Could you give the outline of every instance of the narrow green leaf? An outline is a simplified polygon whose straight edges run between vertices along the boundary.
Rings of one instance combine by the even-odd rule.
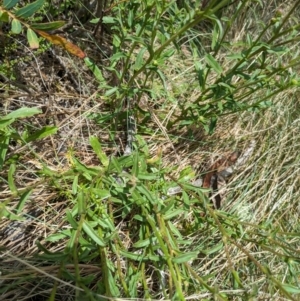
[[[242,288],[243,288],[243,285],[237,272],[233,270],[232,272],[233,280],[233,284],[235,289]]]
[[[168,89],[165,78],[164,74],[160,71],[162,70],[156,69],[158,70],[155,70],[158,75],[160,79],[163,84],[165,90],[166,90]]]
[[[99,172],[100,171],[95,168],[91,168],[86,166],[74,157],[73,159],[74,165],[77,171],[81,172],[88,180],[92,180],[93,176],[94,176],[98,175]]]
[[[106,84],[106,82],[103,76],[101,71],[97,66],[95,63],[93,63],[91,59],[85,56],[84,61],[86,65],[93,73],[96,78],[99,82],[101,84]]]
[[[22,8],[16,11],[15,15],[20,18],[27,18],[31,16],[41,8],[44,4],[45,0],[38,0],[34,2],[29,4]]]
[[[109,289],[111,296],[112,296],[116,297],[120,295],[120,292],[116,284],[116,280],[115,280],[111,271],[109,270],[108,269],[107,273]]]
[[[137,254],[130,252],[122,250],[120,250],[120,254],[125,257],[130,259],[135,260],[140,262],[141,261],[146,261],[150,260],[155,261],[157,262],[161,260],[159,256],[149,254],[145,256],[146,255],[141,254]]]
[[[119,161],[116,157],[111,157],[110,163],[111,163],[110,167],[111,171],[115,171],[119,174],[121,174],[122,170],[122,168]]]
[[[23,193],[20,198],[20,202],[19,200],[17,207],[16,208],[17,215],[18,214],[23,211],[21,210],[23,209],[26,202],[29,198],[32,192],[32,190],[33,189],[29,190]]]
[[[97,221],[100,226],[104,229],[108,229],[112,232],[115,232],[116,230],[113,222],[111,218],[108,214],[104,213],[102,213],[100,218]]]
[[[136,152],[133,157],[133,163],[132,170],[131,174],[135,177],[137,178],[139,174],[140,164],[141,163],[139,159],[139,154],[140,153]]]
[[[105,153],[102,150],[101,144],[100,143],[97,137],[93,136],[91,136],[90,139],[90,143],[93,149],[100,161],[103,166],[107,167],[109,164],[109,160]]]
[[[46,238],[45,237],[45,241],[54,242],[56,242],[62,239],[65,239],[70,237],[71,236],[69,228],[67,231],[63,231],[59,233],[56,233],[52,234]]]
[[[165,51],[161,54],[160,59],[162,59],[164,62],[167,58],[168,59],[173,56],[176,50],[172,48],[169,49]]]
[[[187,262],[197,257],[198,253],[199,252],[187,252],[189,253],[184,253],[173,258],[172,259],[173,262],[179,264]]]
[[[154,198],[153,197],[151,193],[145,186],[141,184],[142,185],[137,185],[136,189],[144,196],[153,204],[155,204],[156,203]],[[145,197],[141,198],[144,199],[144,198]]]
[[[42,113],[42,111],[40,109],[36,108],[30,108],[24,107],[19,109],[18,109],[12,112],[5,116],[5,119],[14,118],[12,119],[21,118],[30,117],[34,115]]]
[[[144,62],[143,58],[145,53],[147,49],[146,47],[145,47],[141,49],[136,58],[136,60],[134,66],[133,65],[134,70],[138,70],[143,66]]]
[[[154,180],[158,178],[158,174],[154,172],[152,173],[139,173],[137,177],[138,179],[143,180]]]
[[[15,162],[14,164],[13,162],[10,166],[8,173],[8,184],[10,189],[13,193],[17,193],[17,189],[14,182],[14,175],[16,168]]]
[[[72,186],[72,194],[75,195],[77,194],[78,186],[78,175],[75,175],[74,178]]]
[[[300,294],[300,288],[289,284],[284,284],[282,285],[285,290],[289,293],[296,294]]]
[[[68,250],[69,249],[73,249],[78,236],[77,233],[77,231],[74,231],[72,228],[71,233],[71,235],[67,245]]]
[[[22,27],[20,21],[16,19],[13,19],[12,23],[11,24],[11,29],[12,33],[16,34],[20,34],[22,30]]]
[[[85,221],[83,223],[83,229],[86,234],[96,243],[100,246],[103,247],[107,246],[106,245],[105,243],[94,230],[88,223],[89,222]]]
[[[109,190],[94,188],[90,188],[89,190],[92,194],[93,192],[94,197],[101,200],[104,200],[111,196],[111,194]]]
[[[54,30],[58,29],[65,25],[65,21],[53,21],[55,22],[43,23],[35,23],[30,25],[31,27],[31,28],[39,30],[47,31]]]
[[[31,49],[35,49],[39,48],[39,40],[36,34],[32,29],[28,28],[27,31],[27,39]]]
[[[142,277],[140,270],[134,270],[129,264],[129,268],[127,274],[129,279],[128,286],[129,296],[131,296],[131,298],[136,298],[138,297],[138,290],[139,284],[137,283],[140,283],[144,276],[144,274]],[[146,284],[146,279],[145,282]],[[136,299],[132,299],[134,300]]]
[[[134,246],[132,247],[139,248],[143,248],[149,246],[151,242],[149,238],[148,239],[140,240],[132,245]]]
[[[212,34],[212,42],[211,46],[212,50],[216,50],[215,48],[219,46],[218,43],[219,39],[223,36],[223,29],[222,24],[218,18],[214,18],[215,23],[214,24],[214,28]]]
[[[207,63],[214,71],[220,75],[221,73],[222,75],[223,70],[221,66],[219,64],[211,54],[206,54],[205,57],[205,59]]]
[[[215,245],[213,248],[205,250],[202,250],[200,251],[206,255],[210,255],[217,252],[223,248],[223,242],[220,243]]]
[[[183,209],[178,208],[174,210],[170,210],[164,215],[164,219],[166,220],[169,220],[173,218],[174,217],[176,217],[185,212]]]
[[[199,62],[195,62],[195,67],[197,74],[199,83],[201,88],[204,89],[205,89],[205,70],[203,68],[202,64]]]
[[[66,216],[67,220],[70,224],[72,227],[72,228],[76,230],[78,227],[76,220],[73,218],[72,213],[68,210],[67,209]]]
[[[114,63],[118,62],[121,58],[125,58],[127,57],[125,53],[123,52],[118,52],[114,54],[110,57],[110,61],[113,63]],[[112,69],[111,71],[113,71]]]
[[[104,95],[105,97],[109,97],[114,94],[114,93],[118,91],[119,88],[118,87],[114,87],[112,88],[107,90]]]
[[[0,207],[1,211],[1,217],[5,217],[13,221],[15,220],[16,221],[23,221],[27,219],[23,218],[25,217],[19,216],[9,211],[4,207]]]
[[[5,9],[10,9],[14,7],[19,1],[20,0],[4,0],[3,5]]]
[[[84,214],[86,210],[85,201],[86,201],[85,196],[83,191],[81,191],[83,190],[79,191],[77,199],[78,209],[78,213],[79,215]]]
[[[58,128],[54,126],[46,126],[39,130],[38,130],[27,138],[26,141],[29,142],[38,140],[57,133]]]
[[[117,49],[119,47],[121,43],[121,39],[116,35],[113,35],[113,43],[112,41],[113,47],[114,45]]]
[[[9,125],[15,121],[14,119],[5,119],[6,117],[6,116],[2,118],[4,119],[0,119],[0,130],[4,129]]]
[[[5,161],[6,155],[8,148],[10,137],[11,136],[0,136],[0,170],[1,170]]]

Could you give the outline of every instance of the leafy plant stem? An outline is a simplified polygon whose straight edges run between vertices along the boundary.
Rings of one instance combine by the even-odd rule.
[[[170,270],[171,277],[174,281],[175,282],[176,292],[178,295],[179,300],[184,301],[184,297],[180,283],[177,278],[172,262],[172,258],[163,240],[162,236],[160,232],[158,232],[155,222],[152,217],[148,214],[147,209],[143,206],[142,205],[142,210],[145,216],[147,221],[151,227],[155,235],[158,240],[160,247],[165,257],[165,259],[167,263]]]
[[[281,29],[284,25],[290,18],[290,17],[295,10],[295,9],[299,7],[300,1],[300,0],[296,1],[298,2],[295,2],[294,6],[291,8],[283,19],[281,23],[276,30],[276,32],[273,37],[269,40],[269,43],[274,42],[272,41],[278,38],[278,33],[279,33]]]

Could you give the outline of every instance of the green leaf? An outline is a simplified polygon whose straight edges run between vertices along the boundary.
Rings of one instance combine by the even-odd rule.
[[[112,171],[116,171],[119,174],[123,173],[122,172],[122,167],[119,161],[116,157],[111,157],[110,164],[111,162],[110,166],[110,170]]]
[[[115,18],[114,18],[110,16],[103,16],[102,21],[103,24],[114,24],[116,22]]]
[[[94,188],[90,188],[89,190],[92,194],[93,192],[94,197],[98,198],[96,199],[104,200],[110,197],[111,195],[110,191],[105,189]]]
[[[242,288],[243,288],[243,285],[238,274],[239,273],[233,270],[232,272],[233,280],[233,284],[235,289]]]
[[[32,29],[28,28],[27,31],[27,39],[31,49],[35,49],[39,48],[39,40],[36,34]]]
[[[220,75],[221,73],[222,75],[223,70],[222,68],[212,55],[208,54],[206,54],[205,57],[205,59],[207,63],[214,71]]]
[[[185,212],[183,209],[178,208],[174,210],[170,210],[164,215],[164,219],[166,220],[169,220],[173,218],[173,217],[177,217],[181,214]]]
[[[156,201],[153,197],[153,196],[149,190],[143,185],[141,185],[143,184],[139,185],[135,188],[144,196],[153,204],[157,203],[156,202]],[[142,199],[144,200],[145,198],[143,197]]]
[[[5,130],[7,127],[9,125],[15,121],[14,119],[5,119],[7,117],[3,117],[5,118],[3,119],[0,119],[0,130],[4,130],[3,129]]]
[[[8,148],[10,137],[11,136],[0,136],[0,170],[1,170],[5,161],[6,155]]]
[[[173,258],[172,259],[173,262],[179,264],[187,262],[197,257],[198,253],[199,252],[187,252],[189,253],[184,253]]]
[[[65,21],[53,21],[55,22],[43,23],[35,23],[30,25],[31,27],[31,28],[39,30],[48,31],[58,29],[65,25]]]
[[[210,255],[219,251],[223,248],[223,242],[220,243],[215,245],[213,248],[205,250],[202,250],[200,251],[206,255]]]
[[[121,44],[121,40],[117,35],[113,35],[113,43],[112,41],[113,47],[114,45],[117,49]]]
[[[140,240],[132,245],[134,246],[132,247],[139,248],[143,248],[149,246],[151,242],[149,238],[148,239]]]
[[[143,58],[145,53],[147,49],[146,47],[145,47],[141,49],[136,58],[136,60],[134,66],[133,65],[134,70],[138,70],[143,66],[144,62]]]
[[[71,233],[70,238],[67,244],[67,248],[69,249],[73,249],[75,244],[78,237],[77,231],[71,230]]]
[[[27,18],[31,16],[41,8],[44,4],[45,0],[38,0],[34,2],[29,4],[22,8],[16,11],[15,15],[20,18]]]
[[[161,260],[160,256],[154,255],[149,254],[145,256],[146,255],[141,254],[137,254],[130,252],[122,250],[120,250],[120,254],[125,257],[130,259],[135,260],[140,262],[141,261],[149,261],[147,260],[155,261],[157,262]]]
[[[15,163],[12,163],[10,166],[8,173],[8,184],[10,189],[13,193],[17,193],[17,189],[14,182],[14,174],[16,170],[16,166]]]
[[[101,84],[106,84],[106,82],[104,78],[100,69],[95,65],[90,58],[86,57],[85,56],[84,61],[86,65],[93,73],[96,78],[99,82]]]
[[[97,176],[99,172],[99,170],[95,168],[88,167],[86,166],[74,157],[73,159],[74,167],[75,167],[77,171],[81,172],[88,180],[92,180],[93,176]]]
[[[21,108],[14,111],[5,116],[3,119],[7,119],[14,118],[12,119],[23,118],[30,117],[34,115],[42,113],[42,111],[40,109],[36,108],[31,108],[23,107],[25,108]]]
[[[82,190],[78,192],[77,201],[78,209],[78,213],[79,215],[84,214],[85,214],[86,210],[86,205],[85,200],[86,202],[86,196],[85,196],[83,191]]]
[[[11,24],[11,29],[12,33],[16,34],[20,34],[22,30],[22,27],[20,21],[16,19],[13,19],[12,23]]]
[[[109,97],[114,94],[114,93],[118,91],[119,88],[118,87],[114,87],[106,91],[104,95],[105,97]]]
[[[168,86],[167,86],[164,74],[160,71],[162,70],[156,69],[158,70],[155,70],[158,75],[160,79],[163,84],[164,88],[167,92],[168,89]]]
[[[110,294],[115,297],[120,295],[120,292],[116,284],[116,280],[115,280],[111,271],[109,270],[108,269],[107,274],[108,282]]]
[[[22,209],[23,209],[26,202],[30,196],[32,192],[32,189],[29,190],[24,192],[21,196],[17,206],[16,209],[17,214],[21,213]]]
[[[5,208],[1,207],[3,208],[0,207],[1,211],[1,217],[3,216],[11,220],[22,221],[27,220],[23,217],[21,217],[9,211],[4,207]]]
[[[195,68],[198,78],[199,83],[201,88],[204,89],[205,89],[205,70],[203,68],[202,64],[199,62],[195,62],[194,67],[195,65]]]
[[[0,21],[3,22],[4,22],[8,23],[9,21],[9,17],[8,13],[0,10]]]
[[[72,189],[72,194],[75,195],[77,194],[78,186],[78,175],[75,175],[73,180]]]
[[[159,59],[162,59],[164,62],[167,58],[168,59],[173,56],[176,50],[171,48],[172,49],[169,49],[162,53]]]
[[[104,229],[108,229],[112,232],[116,232],[116,229],[113,222],[108,214],[104,213],[103,213],[99,219],[97,221],[100,226]],[[113,234],[109,237],[111,238],[114,234]],[[107,230],[106,233],[108,233]]]
[[[76,230],[78,227],[76,220],[73,218],[72,213],[68,210],[67,209],[66,216],[67,220],[70,224],[72,227],[72,228]]]
[[[102,247],[105,247],[106,245],[105,243],[93,229],[90,224],[86,221],[84,221],[83,224],[83,229],[86,234],[97,244]]]
[[[282,285],[285,290],[289,293],[296,294],[300,294],[300,288],[289,284],[284,284]]]
[[[91,136],[90,139],[90,143],[93,149],[100,161],[103,166],[107,167],[109,164],[109,160],[105,153],[102,150],[101,144],[100,143],[97,137],[93,136]]]
[[[45,241],[54,242],[56,242],[62,239],[66,239],[66,238],[70,237],[70,233],[67,233],[66,231],[62,231],[61,233],[56,233],[52,234],[45,239]],[[68,231],[69,232],[70,232],[69,228],[67,231]]]
[[[98,24],[98,23],[100,20],[100,18],[95,18],[89,21],[89,22],[93,24]]]
[[[113,63],[114,63],[118,62],[121,58],[125,58],[127,57],[125,53],[123,52],[118,52],[114,54],[110,57],[110,61]],[[112,67],[114,66],[113,64]],[[112,69],[111,71],[113,71]]]
[[[20,0],[4,0],[3,5],[5,9],[10,9],[14,7],[19,1]]]
[[[46,126],[39,130],[38,130],[27,138],[26,141],[27,142],[35,141],[57,133],[58,128],[54,126]]]

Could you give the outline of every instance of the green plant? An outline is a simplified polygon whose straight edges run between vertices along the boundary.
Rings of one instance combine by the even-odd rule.
[[[30,24],[25,21],[31,18],[37,11],[39,11],[44,4],[46,0],[38,0],[34,2],[30,3],[25,6],[21,8],[16,8],[19,0],[16,1],[4,0],[3,4],[0,8],[0,22],[11,23],[11,29],[12,33],[16,34],[20,34],[22,31],[22,27],[26,27],[27,39],[29,44],[32,49],[36,49],[39,48],[39,40],[36,34],[37,33],[44,38],[51,42],[52,44],[61,46],[70,53],[84,59],[85,56],[84,52],[78,47],[64,38],[58,35],[49,34],[45,31],[50,31],[61,27],[66,23],[63,21],[57,21],[45,23],[32,23]]]
[[[299,62],[289,49],[289,45],[297,40],[297,29],[299,25],[289,25],[289,16],[297,7],[297,3],[292,7],[288,15],[284,16],[279,13],[260,28],[255,37],[248,35],[245,40],[230,42],[231,29],[241,13],[253,5],[251,0],[240,2],[229,18],[225,15],[220,19],[214,14],[231,2],[226,0],[214,5],[213,1],[203,11],[199,10],[199,3],[187,3],[184,9],[179,10],[175,2],[153,1],[122,3],[112,8],[112,16],[103,16],[103,22],[111,25],[112,34],[113,54],[110,58],[110,64],[106,69],[115,74],[117,81],[116,86],[108,86],[100,77],[108,102],[117,104],[117,111],[123,106],[125,99],[131,99],[129,106],[130,110],[137,111],[137,105],[144,94],[150,93],[150,97],[157,97],[153,92],[155,83],[159,79],[165,90],[160,92],[170,102],[178,104],[176,109],[166,128],[193,126],[203,126],[207,132],[212,133],[215,128],[218,117],[247,110],[262,110],[270,106],[272,97],[298,83],[297,74],[290,74],[290,68],[298,66]],[[174,99],[176,95],[171,97],[166,84],[169,80],[165,71],[180,51],[182,36],[196,34],[196,28],[205,20],[210,20],[213,27],[210,47],[204,50],[199,49],[198,44],[191,38],[188,47],[193,54],[194,66],[191,70],[192,75],[198,78],[198,85],[194,84],[188,88],[198,91],[198,96],[187,101]],[[262,94],[266,96],[254,101],[255,96]],[[278,61],[275,66],[271,61]],[[165,103],[160,106],[169,105]],[[189,94],[190,90],[185,91]]]

